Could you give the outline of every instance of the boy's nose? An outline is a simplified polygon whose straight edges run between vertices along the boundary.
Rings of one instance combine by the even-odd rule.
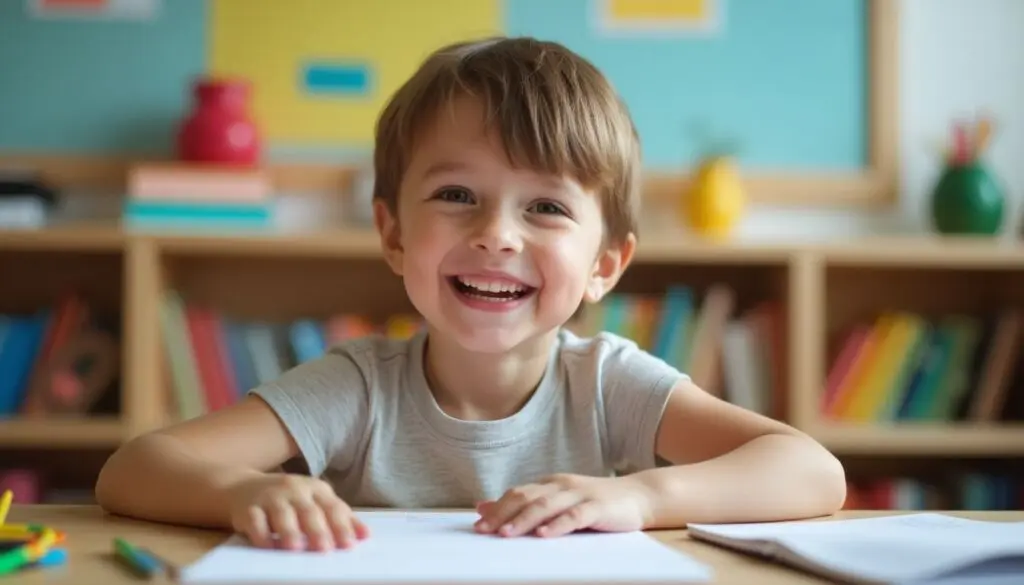
[[[522,249],[522,241],[515,222],[497,213],[480,219],[473,234],[471,243],[473,247],[492,253],[519,253]]]

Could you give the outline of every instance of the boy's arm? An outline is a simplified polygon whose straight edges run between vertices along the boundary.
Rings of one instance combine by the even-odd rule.
[[[272,470],[298,454],[298,449],[289,432],[267,404],[257,397],[251,396],[228,408],[132,439],[114,453],[101,470],[95,489],[96,502],[109,512],[156,521],[220,528],[231,527],[227,491],[239,482]]]
[[[98,503],[108,511],[152,520],[211,527],[230,527],[229,490],[245,479],[258,478],[300,454],[308,469],[308,474],[317,478],[330,463],[344,465],[352,459],[369,419],[369,401],[364,372],[346,346],[337,346],[320,358],[300,364],[274,380],[257,387],[234,405],[132,440],[111,457],[102,470],[95,489]]]
[[[631,476],[651,491],[653,501],[651,527],[678,527],[690,523],[748,522],[782,520],[828,515],[840,509],[846,497],[846,481],[842,465],[830,452],[808,436],[783,423],[720,400],[685,379],[673,387],[656,435],[656,453],[674,466],[641,471]]]

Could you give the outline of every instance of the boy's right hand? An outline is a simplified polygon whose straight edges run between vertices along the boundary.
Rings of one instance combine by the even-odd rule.
[[[368,536],[368,530],[344,501],[338,497],[330,485],[321,479],[292,474],[272,473],[245,480],[231,488],[229,495],[233,528],[248,537],[255,546],[266,548],[325,550],[350,547]]]

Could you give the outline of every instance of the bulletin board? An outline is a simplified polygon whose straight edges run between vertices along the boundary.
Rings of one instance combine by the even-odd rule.
[[[72,183],[76,172],[96,179],[97,168],[119,169],[109,161],[172,156],[174,128],[189,106],[188,84],[200,74],[243,76],[254,82],[253,112],[265,137],[268,165],[306,164],[309,171],[368,157],[376,117],[387,98],[431,50],[448,42],[497,34],[528,35],[560,42],[584,56],[605,72],[630,109],[643,142],[649,197],[677,197],[688,171],[710,144],[733,144],[754,199],[767,202],[820,205],[889,204],[895,196],[896,3],[884,0],[378,0],[108,0],[108,12],[89,19],[80,14],[38,14],[39,0],[0,3],[0,52],[23,55],[0,73],[0,112],[19,112],[0,131],[0,161],[27,158],[42,162]]]

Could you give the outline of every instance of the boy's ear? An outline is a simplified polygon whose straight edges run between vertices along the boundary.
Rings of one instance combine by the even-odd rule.
[[[380,238],[384,258],[395,274],[402,276],[402,261],[404,251],[401,244],[399,224],[397,218],[383,201],[378,199],[373,202],[374,222]]]
[[[636,246],[636,239],[634,234],[630,233],[622,242],[609,245],[600,252],[596,260],[588,281],[584,296],[585,301],[591,303],[597,303],[616,285],[619,279],[632,260]]]

